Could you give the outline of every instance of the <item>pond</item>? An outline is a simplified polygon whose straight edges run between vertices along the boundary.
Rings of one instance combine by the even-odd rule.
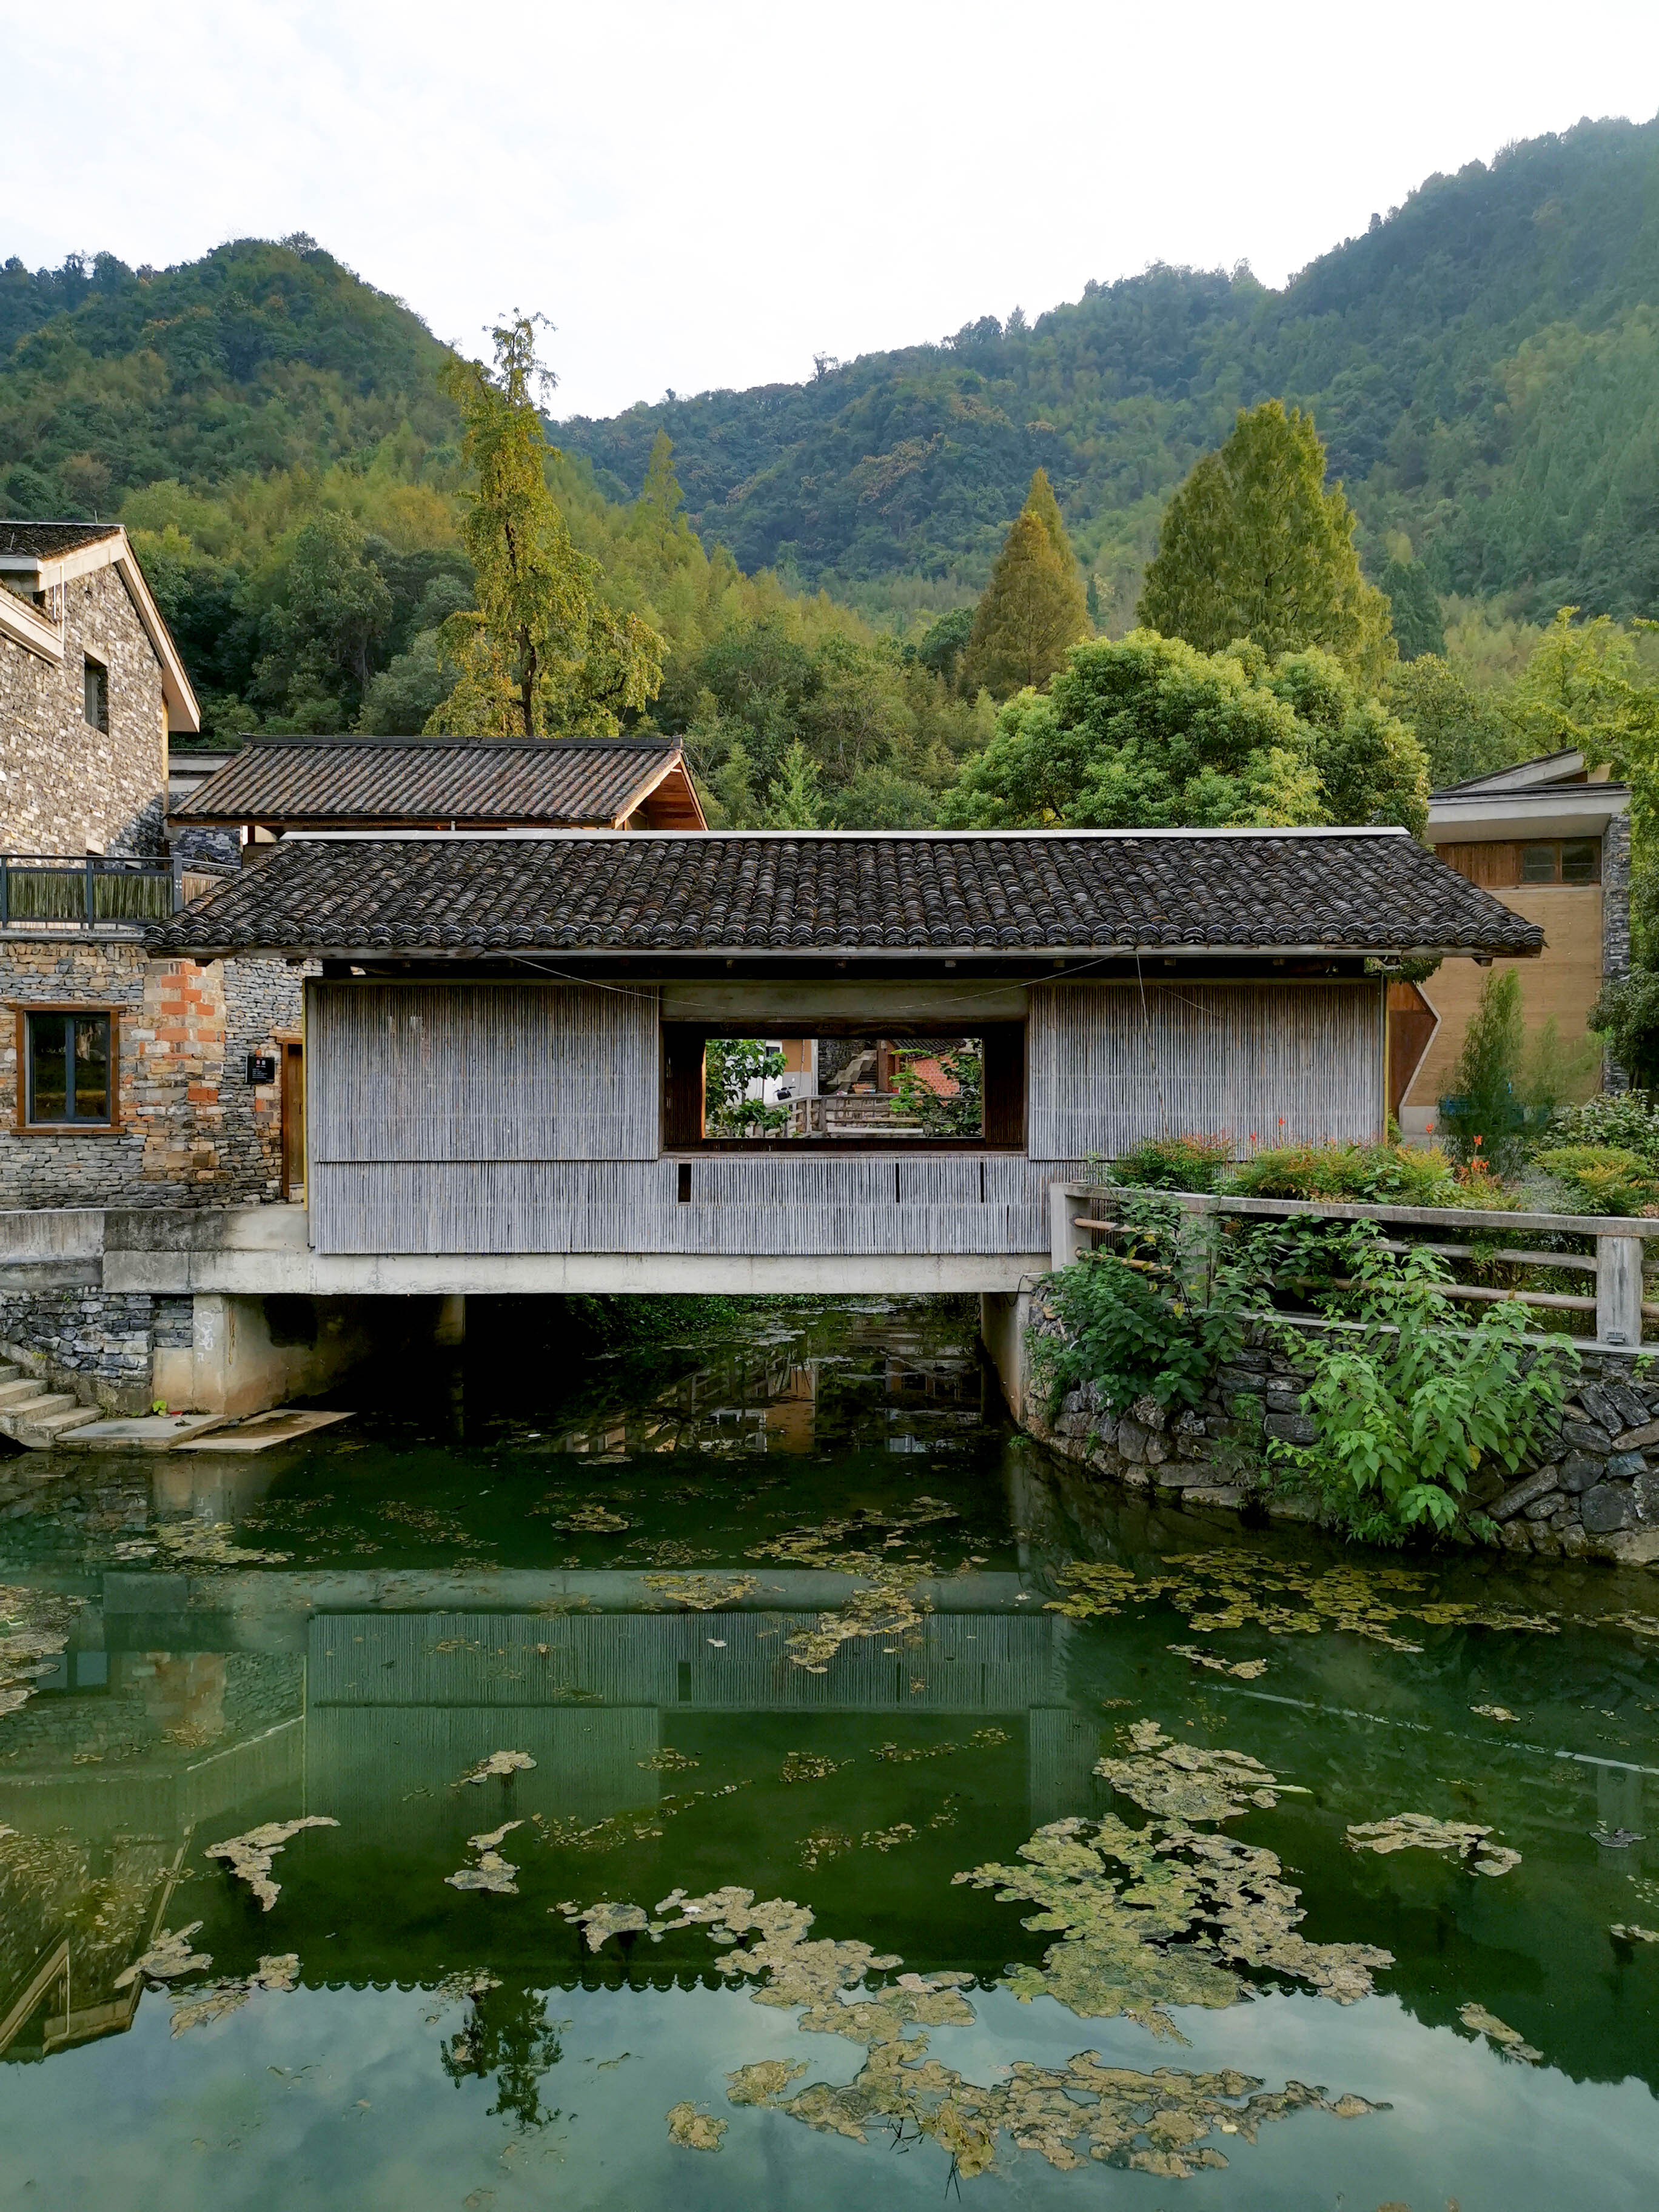
[[[1009,1428],[963,1308],[920,1302],[754,1308],[727,1334],[586,1359],[561,1309],[474,1316],[470,1346],[354,1378],[351,1419],[264,1454],[29,1455],[0,1477],[0,2204],[9,2208],[519,2208],[1000,2203],[1273,2212],[1340,2206],[1486,2212],[1650,2206],[1658,2172],[1659,1752],[1659,1587],[1644,1575],[1346,1551],[1312,1534],[1156,1508],[1097,1488]]]

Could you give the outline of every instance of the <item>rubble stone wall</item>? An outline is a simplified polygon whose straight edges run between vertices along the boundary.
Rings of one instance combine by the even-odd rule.
[[[0,1206],[230,1206],[275,1201],[281,1194],[280,1085],[249,1085],[245,1078],[249,1054],[273,1051],[278,1034],[298,1032],[301,1017],[302,970],[277,962],[245,961],[198,966],[190,960],[150,961],[137,938],[11,931],[0,934],[0,997],[21,1008],[30,1004],[108,1006],[118,1011],[118,1124],[112,1133],[26,1133],[20,1128],[19,1022],[0,1012]]]
[[[1263,1442],[1309,1443],[1316,1431],[1299,1401],[1310,1378],[1291,1357],[1258,1330],[1233,1362],[1217,1370],[1198,1407],[1175,1413],[1142,1398],[1125,1414],[1113,1416],[1095,1384],[1066,1394],[1049,1422],[1048,1397],[1034,1382],[1027,1389],[1024,1425],[1040,1441],[1108,1480],[1190,1507],[1261,1510],[1274,1517],[1318,1519],[1319,1501],[1310,1494],[1269,1486]],[[1498,1526],[1504,1549],[1549,1559],[1593,1557],[1626,1564],[1659,1565],[1659,1366],[1651,1355],[1583,1352],[1577,1382],[1558,1423],[1510,1480],[1498,1469],[1478,1470],[1470,1485],[1470,1498]],[[1062,1336],[1061,1325],[1040,1290],[1033,1297],[1031,1334],[1036,1338]]]

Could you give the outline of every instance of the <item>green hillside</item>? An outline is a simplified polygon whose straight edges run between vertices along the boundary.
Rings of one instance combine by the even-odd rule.
[[[1164,267],[1103,287],[1026,326],[988,317],[945,341],[830,367],[811,383],[704,394],[559,426],[565,448],[587,456],[613,496],[636,490],[657,429],[669,431],[694,526],[727,543],[744,568],[775,564],[870,605],[943,605],[978,590],[1035,467],[1046,468],[1109,619],[1126,616],[1165,499],[1200,453],[1221,440],[1238,407],[1274,395],[1310,408],[1368,535],[1367,561],[1380,571],[1387,532],[1404,531],[1443,592],[1510,596],[1514,612],[1544,617],[1564,599],[1621,615],[1659,607],[1659,125],[1587,123],[1426,182],[1399,209],[1313,263],[1279,293],[1251,277]]]

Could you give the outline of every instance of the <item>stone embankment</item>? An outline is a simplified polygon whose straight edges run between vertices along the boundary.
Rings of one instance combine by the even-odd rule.
[[[1049,1421],[1047,1395],[1036,1383],[1027,1387],[1025,1427],[1049,1448],[1109,1480],[1184,1506],[1237,1510],[1246,1506],[1276,1517],[1317,1520],[1321,1505],[1311,1492],[1279,1488],[1270,1482],[1263,1448],[1268,1438],[1291,1443],[1311,1442],[1315,1429],[1300,1402],[1309,1378],[1292,1358],[1258,1331],[1232,1364],[1218,1368],[1196,1407],[1165,1410],[1146,1397],[1114,1418],[1094,1384],[1066,1394]],[[1592,1557],[1626,1565],[1659,1565],[1659,1365],[1650,1355],[1583,1352],[1578,1378],[1558,1425],[1510,1480],[1494,1468],[1478,1470],[1470,1485],[1470,1499],[1498,1526],[1504,1549],[1547,1559]],[[1031,1302],[1032,1337],[1059,1337],[1062,1327],[1039,1291]]]

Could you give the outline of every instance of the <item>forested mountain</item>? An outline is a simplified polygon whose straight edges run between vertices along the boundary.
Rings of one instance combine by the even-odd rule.
[[[1513,595],[1514,611],[1544,618],[1564,599],[1618,614],[1659,610],[1659,124],[1588,123],[1424,183],[1405,203],[1272,292],[1242,268],[1231,276],[1164,266],[1085,294],[1032,323],[987,317],[939,343],[822,367],[812,382],[670,398],[604,422],[573,418],[558,428],[566,450],[587,455],[614,497],[638,489],[655,433],[667,430],[695,527],[726,543],[746,569],[773,563],[871,605],[945,604],[978,590],[1035,467],[1046,468],[1107,618],[1127,617],[1164,502],[1200,453],[1221,441],[1239,407],[1273,395],[1310,409],[1367,532],[1366,559],[1380,572],[1387,532],[1403,530],[1443,592]]]

